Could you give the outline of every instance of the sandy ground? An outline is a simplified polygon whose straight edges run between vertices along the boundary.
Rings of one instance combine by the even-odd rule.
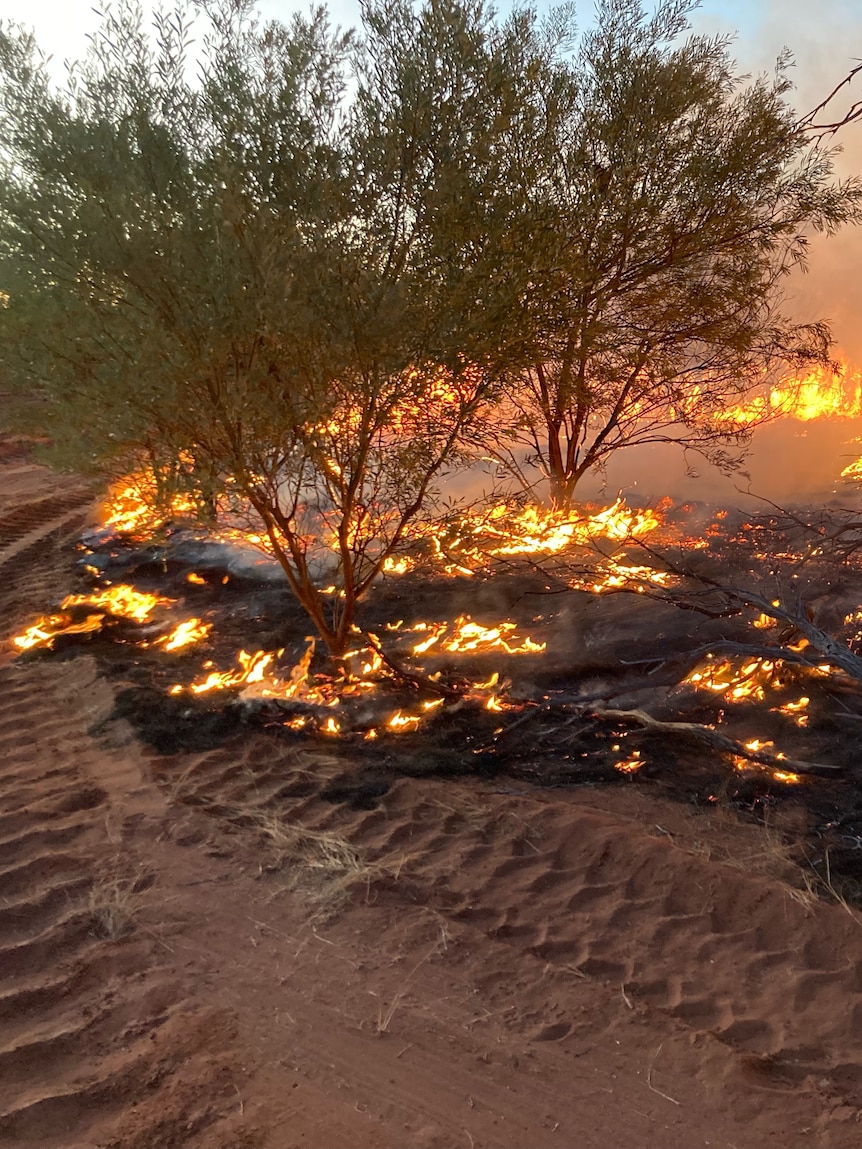
[[[321,1149],[580,1147],[856,1147],[862,1142],[862,920],[856,910],[808,896],[790,870],[780,832],[650,797],[640,789],[517,792],[494,783],[403,779],[370,811],[324,802],[316,793],[336,767],[323,753],[293,751],[259,733],[205,754],[154,755],[111,715],[114,695],[91,659],[15,660],[6,638],[69,591],[73,536],[88,518],[91,494],[83,484],[39,468],[6,442],[0,466],[0,1144],[18,1147],[315,1147]]]

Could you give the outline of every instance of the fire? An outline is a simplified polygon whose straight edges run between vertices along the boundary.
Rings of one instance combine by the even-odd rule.
[[[272,666],[285,650],[248,652],[242,649],[237,656],[238,667],[227,671],[211,671],[204,679],[191,683],[187,689],[193,694],[198,695],[210,692],[241,687],[240,697],[244,699],[301,699],[307,702],[325,705],[337,705],[337,696],[326,694],[314,684],[309,682],[309,670],[315,647],[315,640],[310,638],[306,650],[286,678],[274,673]],[[171,692],[180,693],[183,687],[174,687]]]
[[[409,629],[414,633],[430,632],[428,637],[414,644],[412,650],[414,654],[424,654],[433,647],[453,653],[480,653],[500,649],[509,654],[539,653],[546,649],[546,644],[534,642],[530,637],[519,638],[514,635],[516,624],[506,620],[493,627],[485,627],[472,621],[469,616],[461,615],[453,623],[443,622],[434,624],[420,623]]]
[[[796,784],[801,781],[801,777],[797,773],[778,770],[772,771],[772,777],[777,781],[787,784]]]
[[[269,664],[283,651],[277,653],[260,651],[251,653],[241,649],[237,657],[240,669],[224,672],[212,671],[204,680],[190,684],[188,688],[195,695],[244,685],[263,682]]]
[[[193,500],[187,496],[179,493],[174,495],[166,508],[158,509],[162,502],[158,497],[158,486],[152,471],[140,471],[126,477],[110,489],[105,508],[104,525],[112,528],[119,533],[139,536],[153,534],[169,517],[190,516],[196,514],[197,508]]]
[[[719,417],[724,421],[747,424],[773,418],[790,418],[802,421],[811,421],[819,419],[848,419],[862,416],[862,372],[850,369],[846,361],[841,359],[837,373],[827,367],[815,366],[805,375],[797,377],[786,377],[766,394],[755,396],[739,406],[726,409]]]
[[[611,506],[589,513],[557,511],[531,504],[524,506],[500,503],[483,513],[466,513],[450,524],[450,535],[447,543],[436,534],[431,537],[432,550],[449,574],[470,574],[489,557],[511,557],[534,554],[556,554],[570,547],[588,545],[599,537],[618,542],[649,534],[663,523],[660,514],[653,509],[633,510],[620,495]]]
[[[752,700],[760,701],[764,700],[766,687],[775,685],[773,678],[776,666],[775,661],[759,658],[751,659],[740,664],[740,660],[728,659],[716,662],[707,661],[706,665],[692,671],[682,682],[725,695],[732,701]]]
[[[797,725],[801,727],[807,726],[809,717],[807,713],[804,712],[810,704],[810,700],[808,696],[803,696],[795,701],[791,701],[777,707],[772,708],[774,712],[781,713],[788,716],[793,717]]]
[[[100,630],[104,618],[103,614],[88,615],[82,622],[72,623],[68,616],[60,615],[45,616],[27,629],[24,633],[13,638],[12,642],[22,651],[28,650],[41,645],[51,648],[55,638],[61,635],[90,633]]]
[[[397,733],[415,730],[419,725],[422,719],[422,715],[405,715],[399,710],[394,713],[387,721],[386,725],[393,731]]]
[[[192,618],[181,623],[169,634],[157,640],[155,645],[161,645],[167,653],[182,649],[207,637],[212,628],[212,623],[203,623],[200,619]]]
[[[120,584],[86,595],[69,595],[61,602],[61,610],[74,606],[88,606],[103,607],[106,613],[138,622],[146,622],[157,607],[174,605],[175,600],[147,592],[141,592],[126,584]]]
[[[648,586],[667,588],[679,581],[677,577],[666,571],[662,571],[642,564],[625,564],[612,559],[588,573],[579,575],[570,580],[569,584],[573,589],[588,590],[596,594],[606,593],[623,588],[642,594],[646,592]]]
[[[633,751],[630,757],[627,759],[619,761],[614,764],[614,768],[620,772],[629,775],[633,774],[640,770],[644,764],[639,751]]]
[[[780,659],[771,660],[762,658],[745,660],[740,658],[723,660],[714,662],[708,657],[706,664],[696,668],[682,681],[701,689],[705,689],[723,695],[726,700],[737,702],[745,701],[760,702],[765,699],[767,691],[780,691],[787,685],[787,669]],[[809,718],[807,711],[811,699],[805,695],[769,708],[775,713],[779,713],[792,718],[799,727],[807,726]],[[832,674],[832,667],[823,665],[807,669],[806,674],[818,676]],[[795,668],[795,673],[802,673],[801,668]],[[749,744],[749,750],[757,748]]]
[[[124,618],[137,622],[146,622],[157,607],[174,605],[175,600],[157,595],[138,591],[129,585],[121,584],[89,594],[68,595],[61,602],[60,611],[65,612],[74,607],[94,607],[98,613],[88,614],[83,621],[75,621],[69,613],[58,613],[42,617],[22,634],[12,638],[13,644],[23,651],[42,645],[51,648],[55,639],[61,635],[68,635],[90,633],[100,630],[106,615]]]

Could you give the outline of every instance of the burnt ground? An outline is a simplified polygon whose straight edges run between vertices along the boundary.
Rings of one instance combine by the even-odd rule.
[[[519,576],[469,586],[420,578],[385,583],[369,617],[443,618],[450,607],[493,622],[504,611],[532,633],[544,621],[550,645],[538,668],[520,655],[504,665],[513,707],[494,716],[453,701],[429,737],[329,740],[284,729],[288,713],[185,698],[182,711],[164,687],[197,679],[208,658],[227,669],[240,647],[285,643],[284,666],[303,651],[306,628],[275,586],[212,575],[192,591],[164,555],[150,552],[144,564],[123,548],[129,582],[170,592],[217,621],[210,645],[173,659],[141,644],[155,632],[112,619],[104,634],[59,641],[56,652],[16,657],[5,642],[0,660],[0,1146],[206,1149],[329,1148],[518,1149],[522,1146],[854,1148],[862,1112],[862,954],[859,915],[801,853],[819,824],[810,796],[857,786],[852,770],[787,788],[758,776],[775,801],[743,799],[738,788],[752,780],[697,747],[641,741],[645,767],[625,779],[610,765],[625,733],[566,707],[589,694],[613,705],[628,697],[656,712],[669,691],[704,634],[735,622],[700,620],[622,595],[595,600]],[[36,467],[25,450],[0,467],[0,617],[4,640],[88,582],[75,544],[91,514],[87,484]],[[799,755],[834,711],[855,712],[854,694],[832,681],[808,730],[780,728]],[[732,729],[748,736],[779,716],[741,705]],[[482,659],[449,666],[452,679],[487,666]],[[382,710],[406,696],[390,685],[379,691]],[[712,802],[698,770],[719,781]]]
[[[413,732],[388,733],[384,717],[436,697],[432,690],[384,677],[372,696],[341,699],[344,734],[337,740],[312,731],[327,709],[301,702],[243,701],[238,688],[197,696],[169,691],[205,676],[204,664],[225,670],[235,666],[238,650],[281,650],[282,676],[301,658],[309,624],[273,564],[177,528],[158,543],[144,544],[94,531],[76,544],[70,591],[121,582],[177,600],[170,617],[198,616],[214,624],[208,639],[180,654],[164,655],[151,642],[164,625],[109,618],[100,632],[58,637],[53,650],[24,658],[72,660],[82,651],[93,657],[116,692],[114,716],[130,721],[143,741],[163,755],[214,750],[262,732],[287,755],[320,745],[344,770],[319,790],[325,800],[373,809],[398,777],[507,779],[541,788],[634,787],[698,807],[723,806],[762,824],[786,807],[804,816],[805,830],[798,843],[799,864],[852,900],[862,897],[862,765],[855,736],[862,714],[861,685],[841,674],[821,675],[788,663],[768,679],[763,699],[734,699],[684,683],[710,646],[721,652],[755,642],[779,654],[798,635],[753,630],[751,611],[716,618],[642,594],[588,592],[569,585],[604,561],[602,553],[548,561],[544,570],[532,564],[495,565],[472,578],[443,576],[430,565],[382,580],[362,608],[361,626],[380,635],[394,660],[449,687],[454,693]],[[649,562],[721,577],[729,586],[752,585],[761,593],[800,576],[799,597],[815,604],[819,621],[840,627],[862,588],[854,553],[799,564],[804,543],[794,522],[817,523],[814,511],[750,518],[691,505],[681,510],[660,559],[649,553]],[[412,655],[409,629],[417,623],[450,620],[464,614],[489,628],[505,619],[517,622],[517,634],[547,644],[541,654]],[[773,769],[740,763],[694,738],[644,730],[637,723],[606,719],[590,710],[642,708],[657,719],[712,725],[742,743],[758,737],[790,758],[816,764],[796,781],[776,781]],[[504,711],[488,711],[482,699],[457,692],[497,671],[504,687]],[[805,727],[778,708],[804,695],[810,699]],[[325,687],[330,666],[318,651],[311,672]],[[620,773],[618,763],[636,752],[644,764],[634,773]],[[632,547],[626,561],[644,562],[643,548]],[[288,724],[299,715],[309,720],[299,732]],[[708,547],[692,551],[690,541],[708,539]]]

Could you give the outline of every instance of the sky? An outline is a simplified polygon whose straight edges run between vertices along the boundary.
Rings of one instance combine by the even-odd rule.
[[[734,34],[733,53],[743,72],[771,71],[781,49],[788,47],[796,57],[794,103],[800,112],[810,110],[862,57],[862,3],[858,0],[703,0],[693,22],[697,32]],[[862,365],[862,326],[856,320],[862,308],[862,284],[855,290],[862,261],[862,228],[827,241],[814,237],[809,274],[793,284],[801,319],[827,318],[831,320],[839,343],[857,364]],[[0,18],[17,21],[34,30],[43,50],[54,57],[58,77],[62,76],[61,61],[82,55],[87,47],[86,35],[99,24],[93,0],[0,0]],[[844,154],[839,161],[840,174],[862,174],[862,121],[842,134]],[[308,11],[311,0],[257,0],[263,17],[286,20],[294,10]],[[359,0],[327,0],[334,23],[349,27],[359,22]],[[588,22],[594,10],[594,0],[575,0],[581,24]],[[862,100],[862,73],[850,97]],[[156,0],[142,0],[145,10],[152,10]],[[511,0],[497,0],[500,8],[507,7]],[[541,8],[549,0],[535,0]]]

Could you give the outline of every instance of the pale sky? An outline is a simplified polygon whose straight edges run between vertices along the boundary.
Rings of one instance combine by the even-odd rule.
[[[862,0],[703,0],[694,24],[697,31],[709,33],[736,33],[732,54],[745,72],[771,71],[778,53],[787,46],[796,57],[794,103],[799,113],[808,111],[862,59]],[[862,228],[827,241],[814,237],[809,275],[795,280],[792,291],[801,319],[826,318],[832,320],[838,342],[858,361],[862,362],[862,330],[857,319],[862,311]],[[87,47],[86,34],[97,28],[96,0],[0,0],[0,17],[34,28],[39,44],[55,59],[57,79],[63,78],[62,60],[82,56]],[[862,121],[843,133],[840,141],[844,149],[838,166],[843,175],[862,173]],[[308,11],[310,0],[258,0],[258,7],[263,17],[286,20],[295,10]],[[348,27],[358,23],[360,0],[328,0],[333,23]],[[594,11],[594,0],[576,0],[581,25],[589,23]],[[862,75],[858,76],[846,102],[862,99]],[[143,9],[151,11],[158,0],[143,0]],[[498,9],[507,10],[512,0],[497,0]],[[547,7],[551,0],[534,0],[540,9]]]
[[[798,108],[805,111],[862,56],[862,3],[858,0],[703,0],[695,21],[698,31],[737,33],[733,54],[747,71],[770,70],[779,51],[786,46],[793,51],[798,61],[795,78],[799,87]],[[32,27],[43,50],[54,58],[58,78],[62,77],[62,60],[82,56],[86,49],[86,35],[98,25],[97,0],[0,0],[0,17]],[[294,10],[309,10],[310,0],[258,0],[258,8],[265,18],[287,19]],[[359,23],[359,0],[329,0],[328,6],[334,23],[347,27]],[[588,23],[594,10],[594,0],[576,0],[581,23]],[[143,0],[144,10],[152,10],[158,0]],[[511,0],[498,0],[498,7],[506,10]],[[535,0],[541,10],[549,5],[550,0]]]
[[[858,34],[862,32],[862,6],[858,0],[703,0],[697,22],[704,30],[737,31],[736,55],[748,68],[768,67],[785,44],[795,52],[801,64],[809,59],[827,57],[833,61],[835,74],[848,72],[853,53],[861,54]],[[94,0],[0,0],[0,18],[17,21],[35,29],[39,44],[58,61],[81,55],[86,47],[86,36],[98,23]],[[287,0],[258,0],[258,8],[266,18],[284,19],[297,9],[306,10],[310,4]],[[358,22],[359,0],[330,0],[328,6],[334,21],[348,27]],[[577,4],[583,22],[588,22],[594,7],[592,0]],[[155,0],[143,0],[144,10],[153,8]],[[540,8],[547,6],[547,0],[537,0]],[[499,8],[507,8],[506,0],[500,0]]]

